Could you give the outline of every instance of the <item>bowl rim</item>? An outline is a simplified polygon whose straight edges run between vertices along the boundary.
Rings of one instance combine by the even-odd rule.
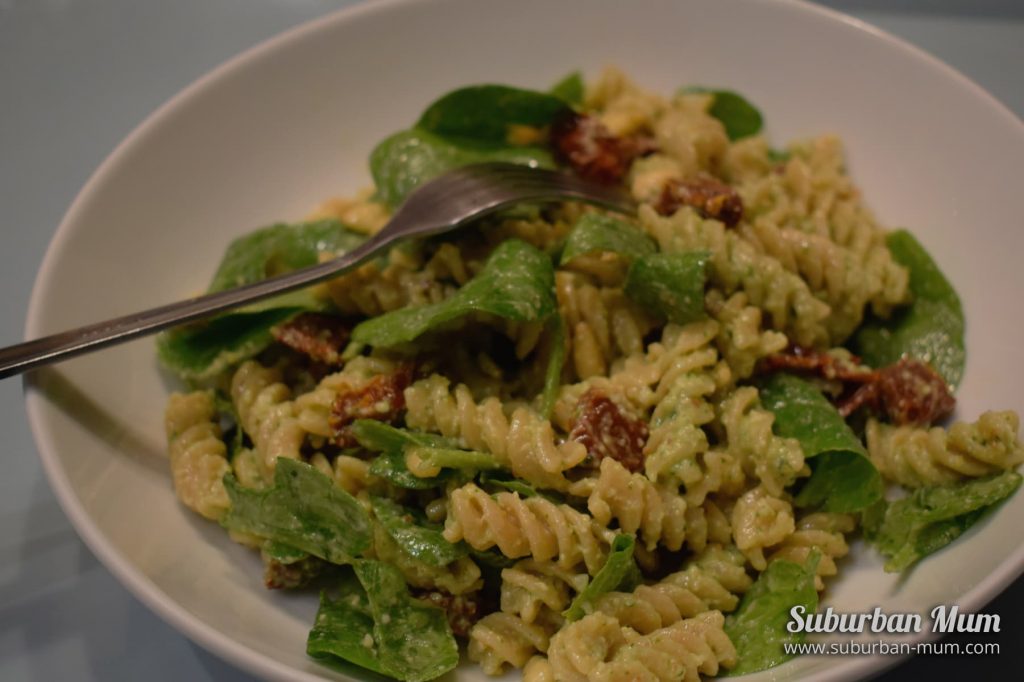
[[[299,670],[238,641],[190,614],[119,553],[85,511],[56,456],[57,448],[45,424],[45,402],[30,373],[23,377],[23,389],[29,425],[47,478],[61,508],[87,547],[130,593],[171,626],[204,649],[250,673],[267,679],[315,681],[325,678],[310,671]],[[446,0],[362,0],[356,4],[333,11],[280,32],[223,61],[162,103],[131,130],[96,168],[74,198],[49,243],[33,284],[25,324],[25,341],[43,335],[42,321],[44,302],[49,296],[56,264],[89,198],[131,150],[179,109],[257,59],[318,33],[364,16],[395,11],[416,3]],[[872,40],[885,44],[966,89],[1024,135],[1024,120],[975,81],[929,52],[885,30],[843,12],[805,0],[767,0],[774,3],[842,24]],[[1024,572],[1024,546],[1020,546],[992,573],[956,600],[967,611],[979,610]],[[809,678],[821,681],[871,677],[910,658],[910,654],[895,656],[875,655],[849,658]],[[919,642],[938,638],[926,634],[912,639]]]

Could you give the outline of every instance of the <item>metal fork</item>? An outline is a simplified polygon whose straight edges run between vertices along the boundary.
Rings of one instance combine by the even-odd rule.
[[[440,234],[517,203],[556,200],[575,200],[626,213],[634,211],[632,200],[620,189],[595,184],[566,173],[506,163],[484,163],[467,166],[447,172],[425,183],[410,194],[383,229],[356,248],[333,260],[234,289],[189,299],[0,349],[0,379],[38,367],[143,336],[332,278],[356,266],[402,239]]]

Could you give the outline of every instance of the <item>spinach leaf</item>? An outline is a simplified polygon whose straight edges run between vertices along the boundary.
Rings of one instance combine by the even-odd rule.
[[[778,373],[767,378],[760,387],[760,395],[763,406],[775,414],[773,430],[776,435],[798,440],[806,458],[812,461],[813,474],[796,496],[795,501],[800,506],[824,505],[825,510],[836,512],[853,512],[867,508],[882,497],[881,477],[869,459],[863,445],[838,412],[814,385],[795,376]]]
[[[333,563],[349,563],[369,548],[371,541],[370,519],[360,503],[326,476],[308,464],[286,458],[278,458],[273,487],[263,490],[253,490],[241,487],[231,473],[223,478],[232,505],[221,522],[226,528],[247,532],[287,545]]]
[[[338,598],[332,600],[323,594],[316,620],[307,642],[307,654],[319,658],[335,656],[378,673],[409,682],[424,682],[435,678],[454,668],[458,661],[458,649],[443,611],[413,598],[397,568],[378,561],[360,560],[354,565],[355,575],[341,580]]]
[[[282,564],[287,565],[293,564],[308,558],[309,554],[307,552],[273,540],[267,540],[261,547],[262,552],[268,557]]]
[[[485,452],[465,450],[454,448],[443,448],[420,446],[411,446],[405,450],[407,455],[415,454],[425,465],[438,468],[488,470],[501,468],[500,466],[491,454]]]
[[[320,596],[320,603],[314,625],[307,638],[307,654],[316,658],[337,657],[378,673],[384,673],[374,637],[374,621],[368,595],[353,573],[349,573],[338,584],[338,598],[332,599],[323,591]]]
[[[364,236],[351,231],[334,218],[305,223],[295,224],[278,224],[258,230],[238,238],[231,243],[225,253],[208,289],[208,294],[238,287],[318,263],[320,252],[339,253],[353,249],[364,241]]]
[[[569,108],[565,100],[557,95],[501,85],[478,85],[461,88],[448,93],[430,105],[416,124],[416,128],[445,137],[503,144],[508,142],[510,125],[541,127],[550,124],[554,118]]]
[[[457,666],[459,655],[458,648],[443,610],[426,604],[411,597],[403,577],[396,567],[378,561],[362,560],[353,565],[367,596],[373,621],[373,643],[381,666],[386,674],[410,682],[421,682],[434,679]]]
[[[394,208],[401,204],[408,194],[421,184],[448,170],[471,164],[494,161],[500,161],[544,168],[554,168],[555,164],[550,152],[546,149],[466,140],[453,140],[420,129],[414,129],[399,132],[387,138],[374,149],[370,157],[371,173],[377,188],[378,198],[384,203]]]
[[[208,381],[230,367],[259,353],[273,342],[271,331],[273,327],[286,321],[304,309],[299,307],[281,307],[255,312],[230,313],[205,322],[175,328],[160,334],[157,338],[157,350],[159,359],[164,366],[185,381],[201,382]]]
[[[706,278],[706,266],[710,255],[702,250],[683,253],[655,253],[637,258],[629,269],[624,289],[626,295],[643,307],[673,323],[684,324],[702,319],[706,316],[704,305],[704,290]]]
[[[306,290],[282,295],[205,321],[176,328],[157,336],[158,357],[164,366],[186,381],[202,382],[209,381],[231,366],[259,353],[272,343],[271,328],[306,310],[323,309],[325,305]],[[208,288],[208,294],[249,284],[296,269],[316,264],[321,252],[340,253],[353,248],[363,241],[363,236],[353,232],[336,220],[323,220],[305,223],[273,225],[236,239],[228,248]]]
[[[452,448],[457,445],[454,441],[435,434],[405,430],[397,428],[376,420],[360,419],[353,422],[350,428],[352,434],[360,445],[371,451],[398,452],[403,452],[406,447],[415,446],[446,448]]]
[[[540,491],[525,480],[512,477],[507,472],[492,472],[484,471],[479,477],[480,484],[485,487],[492,486],[516,493],[522,498],[537,497],[542,497],[556,504],[566,504],[566,499],[558,493],[551,491]]]
[[[371,499],[374,513],[383,527],[396,543],[410,556],[432,566],[443,567],[468,554],[468,547],[462,543],[456,545],[444,539],[440,525],[430,524],[418,509],[405,508],[389,498],[374,496]]]
[[[370,473],[389,482],[398,487],[409,489],[429,489],[441,485],[446,477],[444,474],[431,478],[422,478],[410,473],[405,462],[405,448],[421,446],[432,447],[455,447],[455,442],[437,435],[399,429],[375,420],[356,420],[351,426],[351,432],[361,446],[372,451],[382,452],[370,465]]]
[[[575,107],[582,106],[585,92],[585,88],[582,74],[578,71],[574,71],[559,81],[551,88],[550,93]]]
[[[397,487],[412,490],[424,490],[438,487],[444,484],[448,476],[449,472],[442,471],[437,477],[419,477],[409,471],[406,464],[404,452],[400,451],[388,451],[382,453],[372,461],[369,470],[371,474],[388,482]]]
[[[544,418],[550,419],[559,392],[564,364],[566,359],[565,324],[561,315],[554,315],[549,325],[549,340],[547,348],[547,364],[543,389],[541,396],[540,412]]]
[[[631,259],[652,255],[658,250],[653,240],[636,227],[625,221],[611,216],[589,213],[581,217],[574,226],[568,237],[560,258],[560,265],[565,265],[577,257],[597,252],[614,252]]]
[[[504,242],[492,253],[481,272],[449,298],[438,303],[400,309],[366,321],[358,325],[352,332],[352,341],[380,347],[391,347],[412,341],[427,332],[472,313],[485,313],[512,320],[523,321],[545,319],[556,311],[557,304],[554,293],[554,272],[550,259],[542,252],[520,240],[512,239]]]
[[[569,621],[575,621],[584,616],[600,596],[611,591],[632,591],[640,582],[639,570],[633,557],[635,538],[631,535],[619,534],[613,540],[609,557],[587,586],[576,597],[563,615]]]
[[[815,579],[820,553],[815,549],[805,566],[781,559],[770,563],[743,597],[737,610],[726,618],[725,631],[737,649],[737,664],[729,671],[730,675],[741,675],[775,667],[794,656],[784,652],[784,645],[804,641],[805,632],[791,633],[786,629],[792,607],[803,606],[806,614],[813,614],[817,608],[818,600]]]
[[[706,93],[714,95],[714,100],[708,111],[710,115],[722,122],[731,141],[756,134],[761,130],[763,123],[762,116],[758,109],[742,96],[733,91],[696,86],[689,86],[682,89],[682,93]]]
[[[906,308],[896,311],[889,320],[871,319],[864,323],[853,338],[851,348],[870,365],[880,367],[893,363],[906,356],[926,361],[954,388],[961,380],[965,363],[964,331],[965,321],[960,300],[955,290],[921,244],[907,230],[897,230],[888,235],[887,243],[896,261],[908,268],[910,275],[909,288],[915,300]]]
[[[920,559],[942,548],[957,538],[994,506],[1011,495],[1020,486],[1022,478],[1017,472],[1008,471],[990,477],[975,479],[951,485],[916,489],[910,496],[887,504],[883,503],[872,510],[871,518],[865,518],[865,537],[889,558],[885,566],[886,571],[897,572],[904,570]]]

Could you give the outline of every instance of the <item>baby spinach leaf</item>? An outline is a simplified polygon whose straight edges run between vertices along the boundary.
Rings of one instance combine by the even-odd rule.
[[[320,603],[313,627],[307,638],[307,654],[317,658],[334,656],[378,673],[385,672],[380,661],[374,633],[374,621],[368,595],[354,574],[350,573],[338,584],[338,598],[332,599],[323,591],[320,596]]]
[[[904,570],[920,559],[949,544],[974,524],[989,510],[1015,492],[1023,479],[1017,472],[1008,471],[990,477],[975,479],[952,485],[920,488],[907,497],[887,504],[881,503],[865,521],[865,537],[889,558],[885,566],[886,571],[897,572]]]
[[[459,655],[458,648],[443,610],[426,604],[411,597],[403,577],[396,567],[378,561],[362,560],[353,565],[367,596],[373,621],[373,644],[377,651],[377,656],[384,673],[408,682],[421,682],[434,679],[457,666]]]
[[[624,288],[625,294],[644,308],[674,323],[685,324],[702,319],[706,316],[704,308],[704,291],[709,253],[702,251],[681,253],[654,253],[637,258],[630,267]]]
[[[556,96],[575,107],[581,106],[583,102],[585,89],[584,83],[582,75],[579,71],[574,71],[566,76],[555,84],[550,90],[551,94]]]
[[[413,490],[424,490],[434,488],[443,485],[450,472],[443,471],[436,477],[419,477],[409,471],[406,464],[404,452],[400,451],[388,451],[382,453],[372,461],[369,470],[372,475],[385,480],[397,487]]]
[[[870,365],[880,367],[893,363],[906,356],[926,361],[954,387],[961,381],[965,363],[964,331],[965,322],[960,300],[955,290],[922,245],[907,230],[898,230],[888,234],[887,243],[895,260],[909,269],[910,275],[909,287],[914,300],[907,308],[896,311],[889,320],[871,319],[864,323],[854,337],[851,344],[852,349]]]
[[[869,459],[863,445],[838,412],[815,385],[792,375],[776,373],[761,383],[760,395],[763,406],[775,414],[773,430],[777,436],[796,439],[801,445],[805,458],[812,461],[813,474],[796,496],[795,501],[800,506],[824,505],[825,510],[836,512],[853,512],[867,508],[882,497],[881,477]]]
[[[430,105],[416,124],[417,129],[445,137],[501,144],[508,143],[510,125],[541,127],[550,124],[555,117],[569,108],[565,100],[557,95],[502,85],[478,85],[461,88],[448,93]]]
[[[547,364],[544,383],[541,398],[540,412],[547,420],[551,417],[561,384],[562,373],[566,357],[565,330],[565,323],[560,315],[554,315],[548,325],[550,337],[547,347]]]
[[[485,452],[465,450],[454,448],[443,448],[424,446],[411,446],[405,451],[408,456],[411,452],[419,457],[425,465],[439,468],[458,469],[490,470],[500,468],[500,466],[492,455]]]
[[[271,328],[286,321],[303,310],[291,306],[257,312],[228,314],[209,321],[176,328],[160,334],[157,338],[157,350],[159,359],[164,366],[185,381],[203,382],[213,378],[231,366],[259,353],[272,343]]]
[[[279,542],[330,562],[340,564],[349,563],[369,548],[371,540],[370,519],[360,503],[326,476],[308,464],[286,458],[278,458],[273,487],[263,490],[244,489],[230,473],[223,478],[232,505],[221,522],[226,528],[247,532]]]
[[[455,442],[437,435],[399,429],[375,420],[357,420],[351,426],[352,433],[361,446],[372,451],[378,451],[382,453],[371,462],[370,473],[389,482],[398,487],[409,489],[429,489],[441,485],[446,477],[444,471],[440,476],[429,478],[418,477],[408,471],[405,460],[405,448],[417,446],[438,447],[455,447]]]
[[[731,677],[773,668],[794,656],[784,652],[784,645],[802,642],[806,633],[791,633],[785,628],[790,619],[790,610],[797,606],[803,606],[806,614],[814,614],[818,604],[818,596],[814,581],[821,555],[815,549],[805,566],[781,559],[770,563],[743,597],[737,610],[726,618],[725,631],[737,649],[737,664],[728,672]]]
[[[284,565],[290,565],[309,558],[309,554],[307,552],[273,540],[267,540],[261,548],[262,552],[268,557]]]
[[[514,239],[504,242],[492,253],[481,272],[449,298],[439,303],[400,309],[366,321],[358,325],[352,332],[352,341],[380,347],[391,347],[410,342],[427,332],[472,313],[485,313],[516,321],[524,321],[545,319],[555,312],[557,305],[554,293],[554,272],[550,259],[541,251],[520,240]]]
[[[398,132],[383,141],[371,152],[370,165],[379,200],[392,207],[397,207],[411,191],[424,182],[448,170],[475,163],[499,161],[552,169],[555,164],[550,152],[544,148],[516,146],[510,144],[446,138],[419,128]]]
[[[682,89],[682,93],[706,93],[714,95],[714,100],[708,111],[710,115],[721,121],[730,140],[735,140],[756,134],[761,130],[763,123],[762,116],[758,109],[742,96],[732,90],[717,89],[698,86],[689,86]]]
[[[598,252],[611,252],[620,254],[630,259],[634,259],[653,254],[658,250],[653,240],[632,224],[618,218],[600,214],[588,213],[581,217],[574,226],[567,239],[560,258],[560,265],[564,265],[572,261],[576,257]]]
[[[633,557],[635,539],[632,535],[620,534],[614,538],[609,556],[605,563],[589,583],[576,597],[563,615],[569,621],[575,621],[584,616],[595,601],[603,594],[614,591],[632,591],[640,582],[639,570]]]
[[[209,293],[235,288],[317,263],[321,252],[339,253],[351,250],[364,241],[365,237],[348,229],[336,219],[327,219],[297,224],[278,224],[258,230],[238,238],[231,243],[225,253],[208,289]]]
[[[516,493],[522,498],[537,497],[542,497],[556,504],[566,504],[566,499],[558,493],[551,491],[539,491],[533,485],[522,479],[512,477],[505,472],[484,471],[479,478],[480,484],[485,487],[492,486]]]
[[[271,328],[306,310],[322,309],[326,306],[305,290],[282,295],[197,323],[175,328],[157,336],[158,357],[164,366],[186,381],[201,382],[209,381],[231,366],[259,353],[272,343]],[[353,232],[336,220],[323,220],[306,223],[273,225],[238,238],[229,246],[211,282],[208,294],[245,285],[317,263],[321,252],[340,253],[353,248],[363,241],[363,236]]]
[[[409,446],[416,446],[446,448],[456,447],[456,442],[435,434],[411,431],[394,427],[376,420],[361,419],[353,422],[350,428],[353,435],[361,446],[371,451],[402,452]]]
[[[443,567],[468,554],[468,547],[464,544],[453,544],[445,539],[440,526],[429,523],[418,509],[405,508],[389,498],[374,496],[371,498],[374,513],[381,524],[394,541],[410,556],[432,566]]]

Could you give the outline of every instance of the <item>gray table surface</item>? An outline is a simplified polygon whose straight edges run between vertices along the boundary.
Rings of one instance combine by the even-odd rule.
[[[161,103],[215,65],[273,34],[351,3],[337,0],[0,0],[0,292],[0,346],[20,341],[34,275],[53,232],[74,195],[116,143]],[[60,510],[42,472],[26,421],[19,381],[0,382],[0,437],[4,470],[0,477],[0,680],[248,680],[252,678],[190,642],[132,598],[83,545]],[[1024,115],[1024,2],[1013,0],[830,0],[825,3],[886,29],[935,54],[977,81],[1019,115]],[[886,677],[926,676],[941,679],[971,675],[985,679],[1002,677],[1013,669],[1018,680],[1024,655],[1017,644],[1024,629],[1024,580],[1020,580],[987,609],[1003,615],[1002,655],[968,658],[918,658],[888,672]]]

